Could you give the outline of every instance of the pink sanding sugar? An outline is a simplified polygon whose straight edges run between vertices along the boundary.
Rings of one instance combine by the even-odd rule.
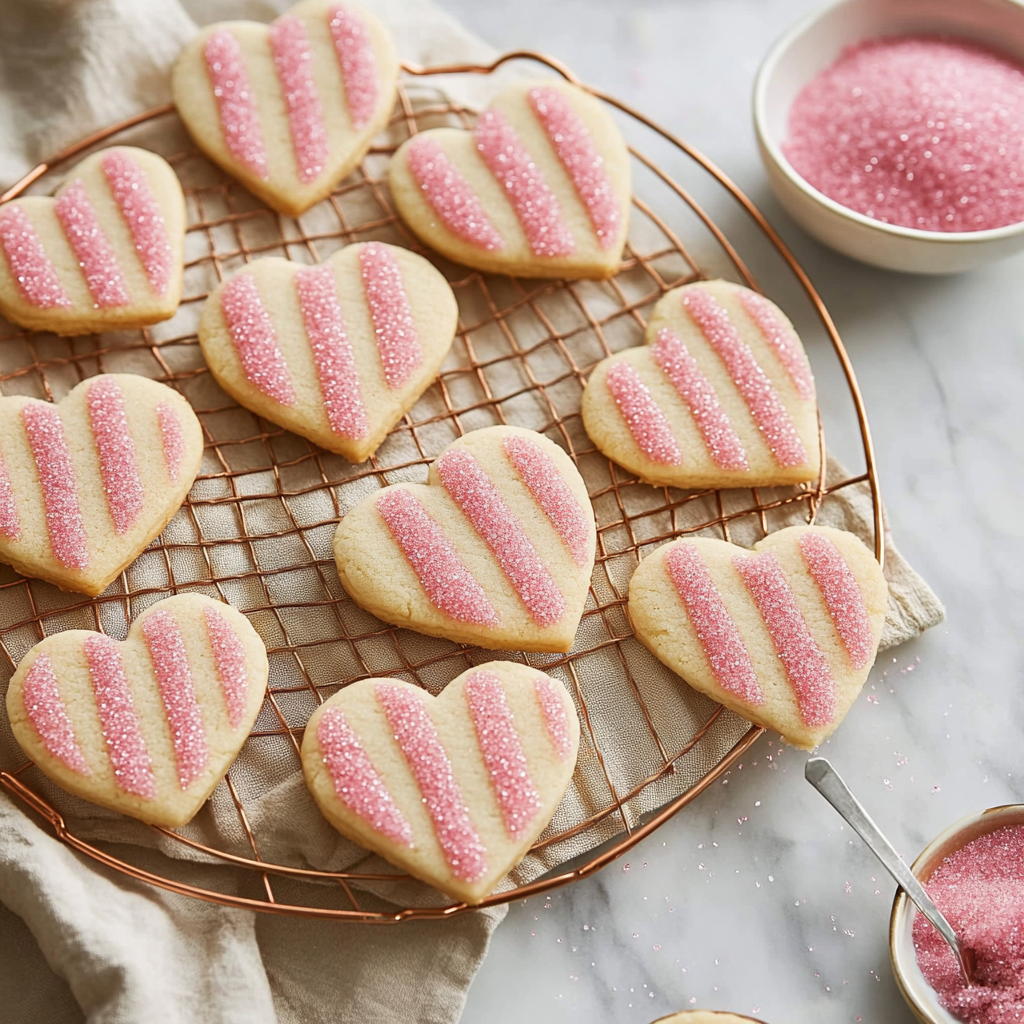
[[[954,956],[941,937],[919,913],[915,918],[913,934],[918,963],[924,976],[936,992],[942,1005],[957,1018],[970,1024],[1018,1024],[1024,1020],[1024,825],[1006,827],[974,840],[945,859],[930,877],[926,890],[961,939],[976,955],[975,985],[963,985]]]
[[[965,41],[927,37],[890,37],[863,42],[844,51],[836,62],[813,79],[798,96],[790,112],[788,137],[782,149],[796,171],[818,190],[842,205],[877,220],[927,231],[982,231],[1024,221],[1024,64]]]

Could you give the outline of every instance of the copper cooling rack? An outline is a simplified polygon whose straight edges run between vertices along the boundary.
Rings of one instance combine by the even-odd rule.
[[[838,490],[869,486],[873,500],[875,554],[882,559],[881,508],[868,425],[853,371],[835,327],[804,272],[752,203],[699,152],[611,96],[590,90],[616,111],[634,159],[635,194],[630,238],[619,275],[606,282],[539,282],[475,273],[425,252],[446,274],[460,302],[459,334],[440,376],[368,463],[354,466],[240,409],[217,388],[203,362],[194,329],[202,303],[216,282],[250,259],[279,254],[309,264],[346,244],[376,238],[424,251],[394,214],[386,184],[387,159],[401,141],[421,129],[444,124],[472,127],[474,113],[433,86],[431,75],[471,85],[511,61],[533,62],[576,82],[568,69],[537,53],[510,53],[491,65],[405,69],[388,133],[331,197],[297,220],[274,214],[199,155],[169,105],[100,132],[36,168],[0,199],[51,188],[72,157],[110,142],[143,144],[168,158],[184,184],[189,214],[184,302],[174,319],[145,330],[64,339],[0,324],[0,385],[4,393],[59,399],[80,380],[100,372],[135,371],[174,386],[192,402],[205,428],[204,468],[183,508],[162,534],[104,595],[92,601],[0,568],[0,637],[7,673],[42,636],[65,628],[98,628],[120,638],[141,609],[170,593],[197,590],[227,600],[246,613],[267,644],[272,674],[263,710],[234,767],[192,824],[174,833],[107,816],[59,791],[21,756],[4,722],[0,734],[0,783],[42,816],[64,843],[116,871],[173,891],[229,905],[287,914],[376,922],[449,916],[463,911],[353,848],[340,868],[318,862],[294,836],[282,836],[269,809],[303,798],[298,754],[303,726],[316,705],[346,683],[373,675],[398,675],[438,692],[456,674],[495,655],[387,626],[353,606],[338,583],[329,545],[337,519],[373,488],[401,480],[425,480],[427,464],[461,432],[496,423],[513,423],[542,431],[570,452],[588,483],[598,522],[598,556],[576,646],[567,656],[508,654],[560,677],[574,695],[584,728],[579,763],[567,798],[526,859],[485,905],[521,898],[590,874],[630,848],[700,793],[755,741],[761,731],[688,688],[655,662],[634,639],[625,612],[628,580],[640,557],[675,535],[703,531],[748,542],[795,518],[811,521]],[[668,288],[707,276],[729,276],[757,288],[749,268],[697,195],[711,190],[733,204],[809,304],[845,375],[862,442],[865,471],[847,479],[765,491],[685,492],[642,485],[595,450],[582,428],[578,401],[589,370],[609,353],[642,342],[647,312]],[[655,160],[639,147],[638,136],[670,158]]]

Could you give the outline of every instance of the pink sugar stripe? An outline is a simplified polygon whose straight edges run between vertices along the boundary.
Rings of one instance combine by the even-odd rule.
[[[794,384],[800,397],[806,400],[813,399],[815,395],[814,380],[807,357],[794,331],[782,322],[770,302],[755,292],[744,290],[739,294],[746,313],[757,325],[768,344],[773,348]]]
[[[56,408],[48,403],[33,401],[22,408],[22,418],[31,448],[44,501],[45,513],[53,554],[65,567],[84,570],[89,564],[88,544],[77,494],[76,475],[67,445],[61,420]]]
[[[369,432],[358,372],[339,303],[333,270],[329,264],[302,270],[296,274],[296,287],[305,328],[317,368],[326,415],[333,431],[340,436],[355,439],[365,438]]]
[[[157,795],[151,762],[124,670],[118,643],[103,634],[93,634],[85,639],[84,646],[94,692],[96,708],[117,785],[121,790],[146,799],[152,799]]]
[[[317,740],[339,801],[386,839],[403,846],[410,847],[413,841],[412,828],[401,813],[384,781],[375,769],[357,735],[348,723],[341,708],[329,707],[323,711],[317,726]]]
[[[683,306],[700,329],[706,339],[722,360],[748,407],[754,420],[764,437],[778,464],[782,466],[798,466],[807,461],[807,454],[784,404],[750,349],[741,339],[726,310],[707,292],[699,287],[684,290],[681,300]]]
[[[88,764],[78,743],[64,702],[60,694],[57,680],[49,655],[44,652],[37,655],[25,677],[22,692],[23,703],[29,719],[48,752],[73,771],[86,776],[91,774]]]
[[[619,205],[604,166],[604,159],[597,151],[590,133],[565,94],[554,88],[540,87],[529,90],[528,100],[541,125],[545,131],[559,160],[572,180],[574,187],[585,207],[602,249],[610,249],[615,243],[621,220]]]
[[[593,524],[593,512],[584,510],[550,457],[536,444],[521,435],[508,435],[503,442],[504,450],[521,478],[568,548],[577,565],[584,566],[590,561],[590,537]]]
[[[178,624],[173,615],[165,610],[157,610],[143,620],[143,629],[164,707],[175,753],[180,788],[184,790],[204,772],[208,762],[208,750],[202,714],[197,701],[187,652]]]
[[[359,252],[362,280],[386,381],[390,389],[397,389],[405,385],[423,361],[423,355],[398,262],[388,247],[379,243],[372,242],[363,246]]]
[[[436,464],[443,486],[494,554],[507,578],[536,623],[544,629],[559,621],[565,613],[565,600],[560,590],[517,519],[474,456],[467,449],[452,449],[441,455]]]
[[[380,94],[376,59],[369,31],[361,18],[338,3],[328,10],[329,25],[341,71],[346,101],[353,127],[360,130],[371,121],[377,108]]]
[[[173,484],[178,481],[185,452],[185,441],[180,421],[169,403],[159,403],[157,410],[158,421],[161,433],[162,445],[168,477]]]
[[[769,551],[755,556],[738,555],[733,558],[733,563],[752,596],[795,691],[801,715],[808,726],[826,726],[834,720],[836,699],[835,684],[829,665],[810,633],[776,556]]]
[[[270,26],[269,35],[276,69],[288,113],[289,126],[298,168],[298,178],[303,183],[310,183],[320,175],[328,159],[328,146],[322,106],[312,73],[312,51],[304,22],[296,16],[284,14]]]
[[[671,329],[662,328],[651,351],[655,361],[675,388],[689,409],[702,436],[706,447],[716,465],[723,469],[735,471],[747,471],[749,466],[743,446],[728,417],[722,408],[712,385],[700,369],[685,345]]]
[[[552,745],[560,759],[566,760],[571,753],[572,741],[567,712],[565,704],[559,693],[561,687],[556,684],[547,675],[537,675],[535,679],[535,691]]]
[[[622,361],[612,365],[606,376],[606,384],[640,450],[652,461],[664,465],[679,465],[682,461],[682,454],[672,433],[667,419],[633,366]]]
[[[559,257],[574,254],[576,246],[570,230],[563,218],[560,204],[515,130],[500,112],[489,110],[480,115],[475,132],[477,149],[509,200],[523,229],[532,252],[541,257]]]
[[[847,651],[852,665],[856,669],[862,669],[872,662],[875,652],[875,642],[861,590],[853,571],[831,539],[819,533],[806,533],[800,539],[801,551],[806,564],[827,606],[832,619]]]
[[[253,275],[243,272],[237,274],[224,285],[221,294],[221,304],[231,337],[247,378],[251,384],[283,405],[294,405],[296,398],[286,363],[280,349],[272,321],[263,303]]]
[[[251,90],[240,43],[228,29],[221,29],[211,34],[205,43],[204,54],[213,92],[216,99],[224,142],[233,157],[264,181],[269,177],[267,157],[254,96]]]
[[[232,626],[217,608],[207,605],[203,609],[206,628],[223,694],[231,728],[238,728],[245,715],[248,701],[248,679],[244,645]]]
[[[752,662],[735,623],[723,601],[696,546],[692,542],[671,546],[665,559],[670,578],[684,606],[717,681],[724,690],[751,705],[763,705],[764,699]]]
[[[61,285],[54,266],[46,253],[30,219],[21,207],[13,203],[0,209],[0,242],[9,265],[11,273],[26,301],[39,308],[66,308],[71,306],[71,301]]]
[[[20,517],[17,510],[17,506],[6,465],[1,453],[0,455],[0,534],[12,540],[17,540],[21,535]]]
[[[110,376],[101,376],[88,385],[87,398],[91,428],[98,452],[102,479],[109,509],[117,533],[122,536],[136,523],[144,505],[144,493],[137,466],[135,446],[128,424],[123,395],[117,383]]]
[[[494,794],[500,809],[507,834],[514,840],[522,837],[541,809],[541,800],[531,779],[525,754],[502,683],[497,675],[489,671],[477,671],[467,679],[464,692],[482,755],[490,777]]]
[[[496,626],[500,620],[484,591],[465,565],[455,548],[416,498],[408,490],[398,487],[386,491],[377,498],[375,506],[418,578],[432,604],[451,618],[477,625]]]
[[[114,251],[98,222],[95,210],[81,181],[76,179],[56,198],[55,211],[68,241],[79,263],[95,305],[101,309],[128,305],[129,298]]]
[[[466,242],[488,251],[498,251],[504,246],[501,237],[493,226],[470,184],[434,140],[421,136],[410,143],[407,153],[407,160],[410,171],[428,203],[449,231]]]
[[[113,148],[103,157],[102,166],[113,197],[131,233],[136,252],[153,290],[158,295],[165,295],[170,282],[173,256],[162,212],[144,172],[137,162],[122,150]]]
[[[473,881],[480,879],[487,871],[486,851],[471,821],[451,765],[423,699],[404,687],[379,681],[374,688],[375,695],[393,731],[394,737],[414,776],[434,825],[435,834],[453,874],[462,880]]]

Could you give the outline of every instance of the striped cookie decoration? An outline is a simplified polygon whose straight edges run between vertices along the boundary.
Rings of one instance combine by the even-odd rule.
[[[795,526],[771,534],[750,551],[722,541],[698,537],[673,541],[644,559],[630,583],[629,614],[638,638],[663,662],[691,685],[753,722],[778,731],[793,745],[812,750],[838,726],[861,690],[874,661],[886,614],[889,593],[881,568],[859,538],[848,532],[824,527]]]
[[[76,796],[154,824],[172,828],[187,823],[205,801],[235,758],[260,709],[269,671],[265,647],[246,617],[228,605],[200,595],[179,595],[154,604],[134,622],[125,641],[118,642],[103,634],[77,630],[58,633],[37,644],[20,663],[7,692],[7,710],[14,735],[25,752],[49,778]]]
[[[583,480],[565,452],[541,434],[519,428],[493,427],[471,432],[448,447],[430,467],[427,484],[395,484],[367,497],[346,515],[335,532],[334,551],[340,579],[354,601],[383,620],[428,634],[494,649],[568,651],[572,645],[588,591],[597,540],[593,513]]]
[[[804,349],[790,322],[773,303],[753,291],[726,281],[709,281],[673,289],[657,302],[647,329],[645,346],[624,351],[599,362],[589,379],[582,401],[583,422],[590,438],[606,455],[648,483],[686,488],[774,486],[815,480],[821,467],[814,381]]]
[[[207,363],[221,387],[248,409],[357,463],[366,460],[435,378],[453,341],[458,315],[456,299],[445,278],[425,259],[399,247],[373,242],[348,246],[317,266],[304,266],[279,258],[258,259],[213,290],[202,311],[198,333]]]
[[[399,214],[424,242],[458,262],[489,271],[539,277],[602,278],[617,272],[627,231],[631,189],[628,151],[616,126],[599,101],[580,88],[562,81],[542,80],[516,84],[500,93],[480,116],[472,132],[447,128],[422,131],[400,147],[389,166],[390,184]]]
[[[58,404],[18,396],[0,397],[0,558],[27,576],[48,580],[65,589],[96,596],[107,587],[165,526],[184,500],[199,470],[203,449],[202,428],[189,403],[176,392],[157,382],[132,374],[107,374],[82,381]]]
[[[493,661],[462,673],[436,698],[410,683],[394,679],[369,679],[350,684],[330,699],[310,718],[303,741],[302,759],[306,782],[324,816],[338,831],[456,899],[478,904],[520,859],[550,820],[573,774],[579,742],[579,722],[571,699],[561,683],[526,665]]]
[[[114,147],[96,152],[74,167],[53,197],[27,196],[0,206],[0,314],[23,326],[68,335],[148,325],[170,317],[179,305],[182,283],[185,215],[182,189],[170,164],[154,154],[131,147]]]
[[[173,68],[172,82],[173,101],[194,139],[207,155],[275,210],[297,216],[321,199],[364,158],[374,137],[386,124],[395,103],[398,62],[390,36],[381,23],[356,4],[334,0],[303,0],[268,25],[243,20],[208,25],[186,45]]]

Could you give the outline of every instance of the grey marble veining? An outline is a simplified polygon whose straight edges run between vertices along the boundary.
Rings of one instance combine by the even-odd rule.
[[[1024,730],[1024,675],[1019,637],[1024,619],[1024,400],[1024,257],[955,278],[933,279],[898,275],[860,266],[817,245],[791,223],[770,196],[756,153],[748,105],[754,73],[770,42],[814,4],[803,0],[677,0],[663,3],[442,0],[449,10],[497,48],[538,47],[566,61],[581,77],[623,98],[703,149],[751,195],[807,267],[837,322],[855,364],[871,417],[889,520],[899,547],[946,603],[949,619],[927,636],[883,656],[839,733],[824,747],[908,860],[955,818],[983,807],[1024,799],[1019,756]],[[470,993],[464,1024],[520,1024],[524,1020],[640,1024],[693,1005],[753,1014],[776,1024],[851,1022],[909,1024],[913,1019],[895,988],[887,956],[887,927],[894,886],[826,803],[803,782],[804,755],[765,736],[730,774],[628,855],[591,879],[513,907]],[[846,417],[829,411],[843,401],[841,380],[818,373],[829,440],[845,457],[854,441]]]

